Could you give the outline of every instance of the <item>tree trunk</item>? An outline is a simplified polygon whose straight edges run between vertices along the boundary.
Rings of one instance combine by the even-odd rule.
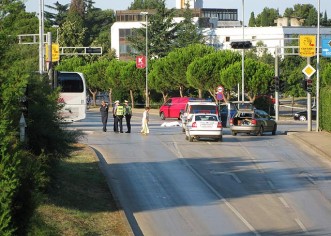
[[[183,87],[181,86],[179,87],[180,97],[183,97]]]
[[[109,104],[110,102],[109,106],[110,105],[114,102],[112,102],[112,88],[109,88],[109,95],[108,93],[109,99]]]
[[[198,97],[201,98],[202,98],[202,89],[198,89]]]
[[[131,107],[134,108],[134,99],[133,92],[134,91],[130,90],[130,95],[131,103]]]
[[[162,91],[161,94],[162,92],[163,99],[163,103],[165,103],[166,102],[168,97],[168,93]]]
[[[98,91],[97,90],[93,91],[90,89],[89,90],[92,95],[93,102],[93,106],[96,106],[96,95]]]

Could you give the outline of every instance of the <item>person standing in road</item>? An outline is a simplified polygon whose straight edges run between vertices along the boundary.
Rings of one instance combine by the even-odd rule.
[[[113,116],[114,120],[113,129],[114,132],[118,132],[118,122],[116,114],[117,106],[119,105],[119,101],[117,99],[114,103],[112,113],[113,111]]]
[[[103,100],[102,100],[100,109],[102,124],[103,122],[103,132],[106,132],[107,131],[106,126],[107,128],[108,113],[109,107],[108,109],[108,104],[105,104],[107,103]]]
[[[115,131],[117,134],[120,130],[120,133],[123,133],[123,127],[122,123],[124,115],[124,106],[122,105],[120,105],[119,101],[114,102],[117,103],[115,110],[114,110],[116,118],[115,116]]]
[[[149,112],[150,108],[149,107],[145,107],[145,111],[143,113],[142,124],[142,128],[141,133],[145,135],[149,134],[149,125],[148,127],[149,119]]]
[[[126,99],[124,102],[124,114],[126,122],[127,128],[126,134],[127,133],[131,133],[131,122],[130,124],[132,115],[132,109],[130,105],[128,105],[128,101]]]

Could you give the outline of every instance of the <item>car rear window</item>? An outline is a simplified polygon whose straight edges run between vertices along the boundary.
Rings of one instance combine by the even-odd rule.
[[[217,117],[212,115],[198,115],[195,117],[195,121],[201,121],[199,120],[204,121],[217,121]]]
[[[190,113],[211,113],[216,114],[216,106],[210,105],[191,105],[190,108]]]

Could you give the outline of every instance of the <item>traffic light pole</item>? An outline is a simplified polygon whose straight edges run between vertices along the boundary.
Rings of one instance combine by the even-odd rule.
[[[311,101],[311,91],[307,91],[307,119],[308,123],[307,127],[307,131],[312,131],[312,115],[311,108],[312,110]],[[307,59],[307,65],[310,65],[311,61],[311,59],[309,56]],[[307,76],[306,78],[306,82],[307,81],[311,78]]]
[[[275,120],[278,121],[279,119],[279,94],[278,89],[275,89]],[[276,47],[275,54],[275,77],[279,77],[279,73],[278,58],[278,47]]]

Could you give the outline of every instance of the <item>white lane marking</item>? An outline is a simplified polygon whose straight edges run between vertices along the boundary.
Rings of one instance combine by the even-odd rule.
[[[208,188],[222,201],[223,201],[226,206],[240,219],[249,230],[257,236],[261,236],[260,235],[255,229],[236,209],[236,208],[231,205],[219,192],[215,189],[201,176],[191,167],[183,157],[182,153],[181,152],[178,147],[177,143],[174,140],[174,144],[176,151],[177,149],[178,156],[185,164]]]
[[[279,197],[279,199],[283,205],[287,208],[289,208],[289,205],[288,204],[283,197]]]
[[[297,223],[302,230],[303,232],[307,233],[308,232],[306,228],[302,222],[297,218],[295,218],[296,223]]]
[[[229,175],[238,183],[242,183],[242,182],[238,177],[236,174],[227,172],[220,172],[212,170],[213,171],[210,171],[211,174],[216,175]]]
[[[271,183],[273,182],[269,180],[268,182],[267,180],[267,182],[269,186],[272,190],[275,190],[275,187],[273,183]]]

